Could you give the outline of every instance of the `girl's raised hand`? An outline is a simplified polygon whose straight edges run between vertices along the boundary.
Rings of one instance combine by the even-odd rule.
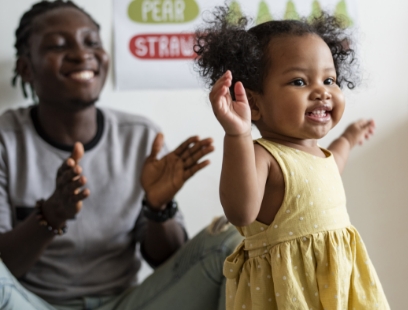
[[[370,119],[370,120],[361,119],[349,125],[344,132],[342,136],[346,138],[349,142],[351,147],[353,147],[357,144],[361,145],[364,141],[369,139],[374,133],[375,128],[375,124],[374,120]]]
[[[232,74],[228,69],[224,74],[214,85],[209,96],[215,116],[224,129],[227,135],[236,136],[251,133],[251,113],[245,90],[241,82],[237,82],[234,87],[234,89],[236,100],[233,102],[229,89],[232,82]]]

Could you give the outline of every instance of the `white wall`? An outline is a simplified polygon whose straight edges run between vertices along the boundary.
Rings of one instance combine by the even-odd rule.
[[[408,2],[401,0],[378,1],[359,0],[360,38],[359,45],[364,75],[364,83],[357,91],[347,92],[348,106],[342,122],[320,143],[325,146],[344,129],[348,123],[362,117],[373,117],[377,124],[377,132],[370,142],[354,151],[343,176],[348,199],[348,207],[352,221],[361,233],[381,279],[392,309],[406,309],[406,288],[408,276],[408,246],[406,240],[408,236],[408,207],[407,203],[408,187],[408,86],[406,73],[408,69],[408,40],[405,33],[408,28]],[[204,90],[184,91],[148,91],[114,92],[111,74],[98,104],[150,117],[162,127],[169,147],[175,147],[189,135],[212,136],[215,141],[216,151],[210,157],[212,165],[198,174],[182,189],[177,198],[186,218],[188,231],[192,236],[206,225],[213,217],[222,213],[217,190],[221,164],[223,132],[213,116]],[[28,104],[22,97],[19,89],[14,89],[9,85],[12,75],[14,34],[20,15],[35,1],[27,0],[10,1],[0,0],[0,111]],[[76,0],[78,4],[90,12],[102,26],[102,36],[107,50],[111,52],[112,32],[112,0]]]

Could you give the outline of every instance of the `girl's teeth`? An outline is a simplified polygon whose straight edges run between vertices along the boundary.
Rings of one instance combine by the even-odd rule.
[[[326,111],[324,110],[316,110],[312,112],[313,115],[320,116],[326,116]]]
[[[78,80],[89,80],[93,78],[94,76],[94,72],[92,71],[79,71],[81,72],[77,72],[70,74],[71,78]]]

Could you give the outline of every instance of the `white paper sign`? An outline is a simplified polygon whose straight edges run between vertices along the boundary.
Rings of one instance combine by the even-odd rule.
[[[195,55],[193,49],[195,29],[203,23],[202,18],[203,12],[210,11],[216,6],[222,5],[226,2],[222,0],[114,0],[114,64],[116,89],[121,90],[144,89],[180,89],[201,87],[198,75],[193,69],[193,59]],[[342,15],[351,26],[355,25],[357,20],[356,3],[352,0],[233,0],[228,2],[235,10],[253,18],[255,24],[273,19],[296,19],[300,17],[308,17],[319,13],[322,9],[333,14]]]

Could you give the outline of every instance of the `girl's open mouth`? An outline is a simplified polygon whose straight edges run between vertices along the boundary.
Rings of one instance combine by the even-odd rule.
[[[307,112],[306,115],[309,119],[319,122],[326,122],[330,120],[331,118],[331,111],[327,111],[326,109],[317,109],[311,112]]]

